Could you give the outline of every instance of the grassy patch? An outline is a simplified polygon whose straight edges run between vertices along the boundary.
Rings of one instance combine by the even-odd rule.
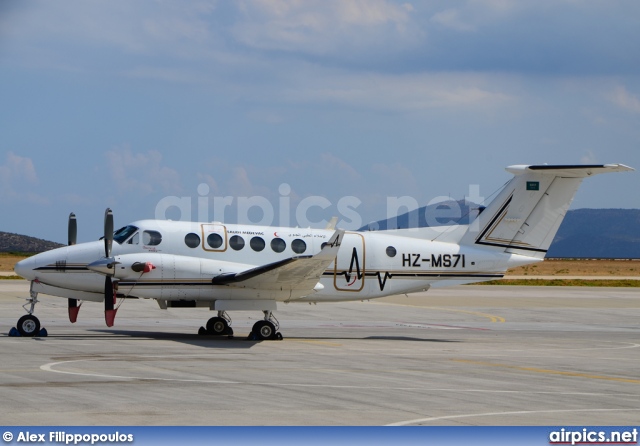
[[[17,275],[4,276],[0,275],[0,280],[24,280],[23,278]]]
[[[23,253],[6,252],[2,252],[0,255],[0,271],[13,271],[16,263],[30,256],[34,253],[29,254]]]
[[[544,261],[533,265],[527,265],[520,267],[511,269],[507,272],[507,276],[512,275],[543,276],[567,275],[574,276],[636,276],[640,270],[640,260],[636,260],[584,259],[545,259]]]
[[[35,252],[27,252],[13,251],[9,251],[7,252],[0,252],[0,257],[6,256],[9,257],[14,256],[24,258],[30,257],[35,255],[39,253]]]
[[[573,279],[554,279],[550,280],[542,279],[503,279],[501,280],[497,280],[475,283],[472,285],[507,285],[530,286],[575,286],[598,287],[640,287],[640,280],[595,280]]]

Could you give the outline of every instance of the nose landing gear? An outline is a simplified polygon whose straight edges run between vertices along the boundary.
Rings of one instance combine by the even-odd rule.
[[[38,336],[43,337],[47,336],[46,329],[42,328],[39,319],[33,315],[35,306],[38,302],[38,293],[32,290],[30,292],[30,298],[27,299],[27,303],[23,307],[27,312],[28,314],[23,316],[19,319],[16,327],[11,329],[9,335],[12,336],[33,337]]]

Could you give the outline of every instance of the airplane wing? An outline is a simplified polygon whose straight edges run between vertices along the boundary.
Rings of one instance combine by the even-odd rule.
[[[345,231],[337,229],[318,254],[311,256],[298,256],[254,268],[238,273],[223,274],[212,278],[213,285],[226,285],[234,287],[282,291],[296,291],[295,294],[301,296],[311,293],[318,283],[320,278],[326,269],[335,259]]]

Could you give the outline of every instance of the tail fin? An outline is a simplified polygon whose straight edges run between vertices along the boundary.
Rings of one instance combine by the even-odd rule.
[[[579,186],[584,178],[601,173],[632,171],[630,167],[620,164],[608,164],[606,165],[522,165],[510,166],[506,170],[515,176],[500,193],[476,219],[461,240],[461,244],[490,246],[506,251],[543,259],[572,201]]]

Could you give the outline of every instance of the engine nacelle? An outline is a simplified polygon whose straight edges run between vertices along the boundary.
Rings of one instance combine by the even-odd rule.
[[[223,273],[237,272],[249,269],[253,265],[235,264],[231,262],[160,253],[136,253],[134,254],[126,254],[113,257],[114,263],[110,272],[114,278],[124,281],[136,281],[141,279],[148,280],[160,279],[164,281],[169,280],[209,280]]]

